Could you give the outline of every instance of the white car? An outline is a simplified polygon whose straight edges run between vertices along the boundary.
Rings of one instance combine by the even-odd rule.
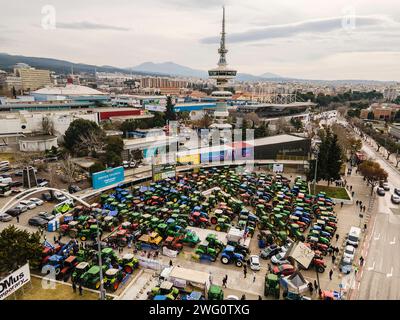
[[[286,253],[284,252],[282,252],[278,254],[273,256],[271,259],[271,262],[274,264],[280,265],[285,264],[290,264],[290,262],[286,259],[284,258]]]
[[[67,198],[63,193],[59,192],[55,191],[57,192],[54,192],[54,198],[59,201],[63,201],[67,200]]]
[[[250,269],[254,271],[259,271],[261,268],[260,263],[260,259],[258,255],[251,255],[249,259]]]
[[[228,296],[227,296],[226,300],[240,300],[239,297],[238,297],[234,295],[230,295]]]
[[[29,209],[33,209],[37,207],[36,203],[33,202],[28,200],[21,200],[20,203],[21,204],[25,206]]]
[[[38,198],[31,198],[28,200],[34,203],[38,206],[40,206],[44,204],[44,201]]]
[[[123,161],[123,163],[122,163],[124,168],[129,168],[129,162],[127,161]]]
[[[356,249],[355,251],[355,248],[351,245],[347,245],[345,248],[344,253],[344,257],[347,258],[352,261],[354,258]]]

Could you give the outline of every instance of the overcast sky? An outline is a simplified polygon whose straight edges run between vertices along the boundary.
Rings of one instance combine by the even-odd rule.
[[[226,7],[228,64],[239,71],[258,75],[269,71],[284,76],[311,79],[357,79],[400,80],[400,0],[336,0],[332,1],[310,0],[115,0],[34,0],[28,1],[16,0],[10,1],[0,0],[0,52],[68,60],[75,62],[122,67],[134,66],[147,61],[159,62],[170,61],[197,69],[206,70],[216,65],[223,3]],[[51,10],[45,5],[52,5],[55,9],[55,29],[53,28]]]

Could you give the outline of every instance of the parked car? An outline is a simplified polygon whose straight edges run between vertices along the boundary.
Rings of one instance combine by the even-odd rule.
[[[28,207],[22,204],[18,204],[18,205],[13,208],[21,211],[19,212],[21,213],[26,212],[28,209]]]
[[[34,202],[27,200],[22,200],[21,199],[20,204],[24,205],[29,209],[33,209],[37,207],[37,206]]]
[[[13,218],[12,216],[6,213],[0,213],[0,221],[3,222],[8,222],[12,220]]]
[[[55,217],[56,216],[52,214],[44,211],[42,213],[41,211],[38,215],[38,217],[40,217],[48,221],[53,220]]]
[[[289,261],[283,257],[285,257],[285,252],[281,252],[277,254],[273,256],[272,255],[271,261],[273,264],[280,265],[285,264],[289,264]]]
[[[5,213],[6,213],[14,217],[19,216],[23,211],[21,209],[17,208],[10,208],[12,209],[8,209]]]
[[[129,162],[127,161],[123,161],[122,163],[124,168],[126,169],[129,168]]]
[[[32,226],[45,227],[43,228],[47,227],[48,221],[38,216],[31,218],[28,220],[28,224]]]
[[[392,203],[397,204],[399,204],[400,202],[400,196],[399,196],[396,194],[392,194],[391,199]]]
[[[347,259],[353,260],[355,255],[355,251],[356,251],[355,247],[351,245],[347,245],[345,248],[344,253],[344,257],[349,258]]]
[[[400,196],[400,188],[394,188],[394,193],[399,196]]]
[[[260,252],[260,257],[263,259],[269,259],[273,256],[280,252],[281,250],[281,249],[278,245],[274,244],[272,244]]]
[[[38,198],[31,198],[28,200],[34,203],[38,206],[40,206],[44,204],[44,201]]]
[[[388,182],[383,182],[378,185],[386,191],[390,191],[390,188]]]
[[[44,201],[52,201],[53,199],[51,194],[47,192],[46,193],[42,193],[42,194],[41,196]]]
[[[382,187],[378,187],[377,190],[377,194],[380,196],[385,196],[385,191]]]
[[[43,181],[37,184],[39,185],[36,186],[41,187],[45,187],[49,185],[49,182],[47,181]]]
[[[55,192],[54,193],[54,198],[58,201],[63,201],[67,200],[67,197],[62,193],[57,191]]]
[[[290,264],[281,264],[283,265],[275,266],[273,267],[272,272],[276,275],[281,276],[285,276],[293,274],[295,271],[296,270],[294,266]]]
[[[255,255],[251,255],[248,261],[250,266],[250,269],[254,271],[259,271],[261,268],[260,264],[260,260],[259,256]]]
[[[75,185],[70,185],[68,189],[69,193],[72,193],[70,194],[75,193],[81,191],[81,188],[79,186]]]
[[[343,273],[348,274],[351,272],[352,268],[352,260],[348,258],[343,256],[339,264],[339,271]]]

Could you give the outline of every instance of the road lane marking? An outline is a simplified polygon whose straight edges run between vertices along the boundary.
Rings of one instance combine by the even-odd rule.
[[[396,237],[394,237],[393,241],[390,242],[391,245],[395,244],[396,240]]]
[[[386,275],[387,279],[388,278],[393,276],[393,267],[391,267],[391,272],[387,274]]]
[[[380,234],[379,232],[378,236],[374,236],[374,240],[379,240],[380,238]]]
[[[368,271],[369,271],[373,270],[375,265],[375,260],[372,265],[372,267],[368,267]]]

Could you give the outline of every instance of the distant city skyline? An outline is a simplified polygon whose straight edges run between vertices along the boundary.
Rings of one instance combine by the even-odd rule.
[[[378,6],[374,0],[337,0],[327,3],[314,0],[282,1],[255,0],[249,1],[223,0],[158,0],[80,1],[72,0],[65,2],[50,0],[25,1],[15,0],[11,2],[0,0],[0,52],[66,60],[73,62],[120,67],[132,67],[147,61],[158,62],[170,61],[196,69],[205,70],[216,65],[220,35],[222,5],[226,6],[227,58],[229,66],[243,73],[258,75],[269,72],[286,77],[327,80],[342,79],[381,80],[400,80],[400,4],[395,0],[380,1]]]

